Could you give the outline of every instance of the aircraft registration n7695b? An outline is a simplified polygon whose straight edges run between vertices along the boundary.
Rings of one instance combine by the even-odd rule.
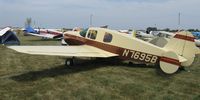
[[[67,59],[66,62],[67,65],[73,64],[73,58],[76,57],[106,58],[117,57],[122,60],[144,63],[145,64],[152,64],[159,65],[161,70],[165,73],[172,74],[176,72],[181,67],[186,67],[190,66],[193,62],[195,57],[195,54],[200,53],[195,45],[193,35],[189,32],[184,32],[186,31],[176,33],[176,35],[162,48],[141,40],[136,38],[133,38],[125,34],[123,34],[117,31],[108,29],[102,28],[91,27],[91,28],[81,31],[82,32],[70,31],[64,33],[64,40],[70,45],[66,46],[9,46],[9,48],[13,49],[19,52],[23,53],[39,55],[47,55],[60,56],[71,57],[71,59]]]

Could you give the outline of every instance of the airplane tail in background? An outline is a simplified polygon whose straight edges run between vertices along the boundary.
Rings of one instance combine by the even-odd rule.
[[[28,26],[25,28],[25,32],[30,33],[36,33],[38,32],[31,27],[32,26]]]
[[[170,51],[172,51],[176,53],[176,55],[177,53],[179,57],[179,61],[180,61],[182,66],[189,66],[193,63],[195,56],[196,53],[197,55],[197,49],[199,49],[195,46],[195,42],[194,39],[195,39],[192,34],[191,32],[184,31],[182,32],[177,32],[175,36],[170,40],[169,41],[165,46],[164,48]],[[181,58],[182,60],[182,61],[180,60]],[[184,59],[186,60],[183,60]]]

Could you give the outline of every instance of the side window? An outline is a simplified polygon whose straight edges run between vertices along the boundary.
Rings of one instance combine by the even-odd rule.
[[[85,37],[86,34],[88,29],[86,29],[82,31],[81,30],[80,35],[83,37]]]
[[[97,31],[95,30],[89,30],[88,34],[87,35],[88,38],[92,39],[96,39],[97,33]]]
[[[106,32],[104,36],[103,42],[111,42],[113,37],[112,34]]]

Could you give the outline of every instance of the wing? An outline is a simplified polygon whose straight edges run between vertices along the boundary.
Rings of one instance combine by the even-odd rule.
[[[40,37],[52,38],[56,35],[48,34],[43,34],[45,33],[41,34],[31,33],[25,33],[27,34]]]
[[[15,50],[19,52],[24,53],[36,55],[46,55],[57,56],[74,57],[99,57],[104,58],[117,56],[119,55],[115,54],[105,51],[101,49],[98,49],[98,48],[86,45],[83,45],[79,46],[9,46],[8,48]]]

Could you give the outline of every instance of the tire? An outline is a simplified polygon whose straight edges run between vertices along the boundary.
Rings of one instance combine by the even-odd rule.
[[[66,67],[70,67],[74,65],[74,63],[73,59],[66,59],[65,64]]]

